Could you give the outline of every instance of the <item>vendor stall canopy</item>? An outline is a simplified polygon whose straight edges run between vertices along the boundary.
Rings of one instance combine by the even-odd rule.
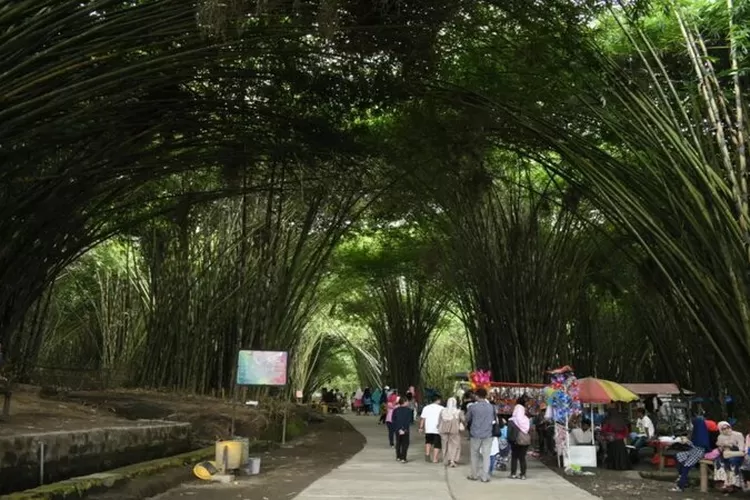
[[[681,394],[692,395],[695,393],[685,389],[681,389],[676,384],[668,383],[623,383],[621,385],[639,396],[650,395],[677,395]]]

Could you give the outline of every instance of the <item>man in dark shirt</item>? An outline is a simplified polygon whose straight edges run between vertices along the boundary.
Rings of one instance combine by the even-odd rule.
[[[490,455],[491,449],[493,425],[497,418],[494,406],[486,399],[487,391],[480,387],[476,392],[476,402],[468,406],[466,420],[470,436],[470,452],[471,474],[468,478],[472,480],[480,479],[484,482],[489,482]]]
[[[398,400],[398,407],[393,410],[392,417],[392,427],[396,436],[396,460],[402,463],[406,463],[410,438],[410,428],[413,422],[414,416],[414,411],[409,405],[409,400],[403,397]]]

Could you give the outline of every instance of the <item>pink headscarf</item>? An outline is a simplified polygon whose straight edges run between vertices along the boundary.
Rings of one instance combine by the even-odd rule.
[[[512,416],[510,419],[520,431],[524,433],[528,433],[530,428],[530,421],[526,414],[526,410],[524,406],[518,404],[514,407]]]

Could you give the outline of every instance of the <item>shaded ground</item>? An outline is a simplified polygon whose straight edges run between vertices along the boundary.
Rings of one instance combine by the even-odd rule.
[[[630,500],[634,498],[639,498],[645,500],[657,500],[675,498],[707,499],[718,498],[723,498],[727,496],[715,490],[711,490],[707,493],[701,493],[697,484],[699,476],[696,468],[691,475],[691,479],[696,483],[683,493],[677,493],[667,491],[673,486],[673,482],[648,479],[641,478],[637,470],[629,471],[614,471],[600,468],[593,471],[596,476],[567,476],[558,468],[554,459],[546,458],[542,461],[556,472],[573,484],[595,495],[607,500]],[[639,466],[639,470],[654,471],[654,467],[649,465]],[[740,493],[730,496],[743,498],[746,494]],[[668,469],[667,472],[674,472],[674,478],[677,478],[675,469]]]
[[[235,498],[246,500],[279,500],[292,498],[317,479],[339,466],[363,448],[365,440],[347,421],[335,416],[329,416],[309,425],[307,434],[283,447],[259,454],[250,454],[261,457],[261,475],[250,478],[240,478],[233,484],[222,485],[201,482],[193,477],[191,466],[161,473],[151,477],[134,480],[122,487],[105,493],[87,497],[98,500],[138,500],[150,497],[168,489],[173,488],[155,498],[162,500],[189,498],[204,500]]]
[[[20,385],[15,387],[11,404],[10,418],[6,421],[0,421],[0,436],[70,430],[122,425],[138,425],[137,420],[171,420],[191,423],[197,444],[211,444],[215,439],[229,437],[234,413],[236,434],[263,440],[281,440],[281,406],[254,409],[239,405],[233,406],[230,402],[218,398],[141,390],[121,390],[62,392],[58,393],[34,386]],[[307,408],[290,406],[290,416],[287,432],[292,437],[302,434],[306,424],[314,415]]]
[[[73,402],[92,407],[110,414],[133,420],[142,419],[170,420],[192,423],[194,437],[204,444],[212,444],[216,439],[225,438],[231,434],[232,416],[235,417],[235,434],[257,439],[281,441],[281,407],[255,409],[240,405],[232,405],[229,401],[214,397],[178,394],[168,392],[124,389],[120,390],[71,392],[55,396],[58,400]],[[304,424],[312,418],[310,411],[303,407],[290,407],[291,415],[286,433],[292,437],[302,434]]]
[[[10,418],[6,421],[0,421],[0,436],[58,431],[65,430],[76,430],[102,426],[131,425],[134,424],[106,410],[69,401],[44,398],[39,395],[40,387],[28,386],[19,386],[14,388],[10,410]]]

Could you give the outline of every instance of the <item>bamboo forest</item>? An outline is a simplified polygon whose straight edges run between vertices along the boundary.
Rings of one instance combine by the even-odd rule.
[[[750,396],[750,107],[750,0],[0,0],[0,339],[3,375],[17,383],[93,379],[99,386],[156,389],[219,397],[234,391],[238,350],[288,351],[290,392],[310,395],[324,387],[452,387],[452,375],[481,367],[503,382],[543,383],[546,370],[567,364],[583,375],[632,382],[672,382],[708,397],[734,396],[740,404]]]

